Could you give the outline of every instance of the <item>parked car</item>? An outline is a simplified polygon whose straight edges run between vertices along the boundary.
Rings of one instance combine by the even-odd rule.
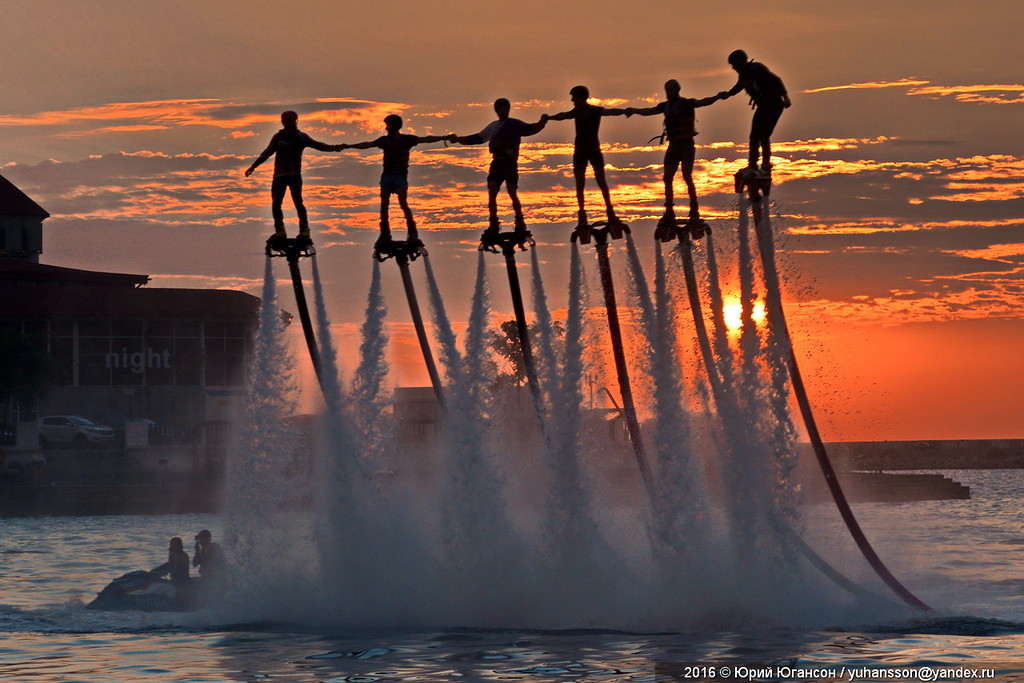
[[[115,439],[114,431],[110,426],[100,425],[82,416],[67,415],[63,416],[47,416],[40,419],[39,426],[39,438],[40,446],[44,448],[55,444],[68,444],[80,447],[91,445],[100,445],[113,444]]]

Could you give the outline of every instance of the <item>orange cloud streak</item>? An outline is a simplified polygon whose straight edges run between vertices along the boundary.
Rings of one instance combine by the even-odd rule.
[[[874,89],[900,87],[908,88],[907,94],[912,96],[951,97],[961,102],[996,104],[1015,104],[1024,103],[1024,85],[1016,84],[990,84],[954,86],[932,85],[930,81],[906,78],[895,81],[879,81],[840,85],[804,90],[803,93],[809,94],[852,89]]]
[[[811,94],[831,91],[855,89],[874,89],[898,87],[925,86],[931,82],[924,80],[918,80],[910,78],[905,78],[897,81],[884,81],[866,82],[823,87],[814,89],[808,89],[801,92]]]
[[[994,85],[944,86],[933,86],[912,88],[907,94],[912,95],[917,95],[941,97],[952,97],[961,102],[999,104],[1015,104],[1024,103],[1024,85],[1017,84],[1011,85]],[[987,93],[999,93],[994,96]]]
[[[229,111],[239,104],[218,99],[182,99],[139,102],[113,103],[101,106],[42,112],[28,115],[0,115],[0,126],[61,126],[91,122],[137,120],[157,122],[163,127],[178,126],[209,126],[221,128],[242,128],[266,124],[273,118],[264,113],[248,113],[231,116]],[[349,106],[338,108],[327,107],[303,113],[300,119],[304,122],[317,122],[329,124],[356,124],[367,130],[377,130],[384,115],[404,110],[409,105],[345,98],[323,98],[315,101],[323,105],[342,104]],[[125,126],[102,128],[94,132],[125,131]]]
[[[990,227],[994,228],[1018,225],[1022,222],[1020,218],[992,220],[975,220],[925,221],[917,223],[905,223],[887,218],[870,218],[856,221],[820,223],[816,222],[788,228],[786,232],[795,235],[818,235],[822,233],[837,234],[871,234],[883,232],[899,232],[945,230],[966,227]],[[814,218],[791,215],[790,218]]]

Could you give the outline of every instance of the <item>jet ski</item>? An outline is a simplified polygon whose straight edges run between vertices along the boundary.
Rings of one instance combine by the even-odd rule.
[[[136,570],[116,578],[100,591],[95,599],[86,606],[87,609],[109,611],[133,610],[148,611],[186,611],[193,607],[185,591],[181,590],[166,579],[160,578],[148,571]]]

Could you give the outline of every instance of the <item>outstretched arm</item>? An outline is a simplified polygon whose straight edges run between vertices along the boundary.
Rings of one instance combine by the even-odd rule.
[[[700,99],[694,99],[693,102],[695,107],[701,107],[708,106],[715,103],[721,99],[725,99],[721,96],[722,92],[713,96],[707,97]]]
[[[545,113],[536,123],[528,123],[522,122],[520,132],[522,136],[530,136],[538,133],[545,128],[548,121],[551,118]]]
[[[479,133],[467,136],[455,136],[454,142],[465,145],[474,145],[481,144],[490,140],[500,128],[504,125],[504,121],[498,120],[489,124],[482,130]]]
[[[602,108],[601,115],[604,116],[614,116],[625,115],[628,113],[628,109],[624,108]]]
[[[271,140],[267,147],[253,162],[245,171],[245,176],[248,177],[253,173],[255,169],[270,157],[275,151],[276,134]]]
[[[351,143],[353,144],[344,143],[337,145],[338,151],[346,149],[371,149],[377,147],[376,140],[372,141],[366,141],[358,143]]]
[[[574,110],[569,110],[569,111],[557,113],[549,116],[546,115],[548,120],[555,120],[557,121],[571,119],[575,118],[575,114]]]
[[[339,145],[324,143],[313,139],[307,135],[306,139],[308,146],[316,150],[328,152],[339,151]]]
[[[730,89],[726,91],[721,91],[718,95],[719,99],[727,99],[737,94],[744,89],[748,79],[745,76],[741,75],[734,86]]]
[[[418,144],[435,143],[433,142],[447,141],[454,142],[458,139],[458,135],[453,134],[438,136],[439,135],[423,136],[418,137]]]
[[[638,108],[630,107],[625,109],[624,112],[627,117],[634,115],[649,116],[658,114],[662,112],[662,107],[660,104],[652,107],[642,108]]]

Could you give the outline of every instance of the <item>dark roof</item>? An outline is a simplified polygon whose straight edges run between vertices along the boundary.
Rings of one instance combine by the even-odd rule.
[[[194,319],[250,320],[258,316],[260,300],[248,293],[232,290],[156,288],[142,287],[150,280],[148,275],[109,273],[66,268],[12,259],[0,259],[0,318],[29,319],[63,318],[156,319]]]
[[[258,298],[241,291],[228,290],[121,288],[71,287],[20,287],[17,296],[9,296],[0,289],[0,318],[27,320],[59,318],[76,319],[158,320],[175,319],[198,320],[254,320],[258,315],[260,302]]]
[[[0,175],[0,215],[15,216],[26,216],[47,218],[50,214],[4,177]]]
[[[0,284],[14,284],[10,281],[29,283],[29,282],[61,284],[98,285],[136,287],[146,284],[149,280],[148,275],[113,273],[75,269],[36,263],[15,259],[0,259]]]

